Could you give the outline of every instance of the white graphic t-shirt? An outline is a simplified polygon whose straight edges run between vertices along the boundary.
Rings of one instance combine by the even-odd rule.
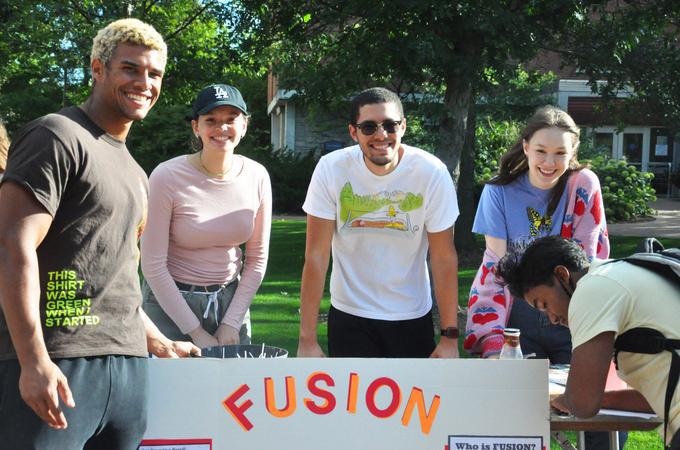
[[[438,158],[422,150],[401,144],[405,151],[395,171],[379,177],[368,170],[358,145],[338,150],[322,157],[314,171],[303,208],[307,214],[324,219],[337,221],[332,246],[333,263],[330,288],[332,305],[339,310],[356,316],[384,320],[406,320],[421,317],[429,311],[432,305],[426,259],[428,248],[427,232],[439,232],[453,226],[459,213],[454,185],[446,167]]]

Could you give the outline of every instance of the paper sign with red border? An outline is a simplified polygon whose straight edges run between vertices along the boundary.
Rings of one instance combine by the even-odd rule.
[[[141,443],[137,450],[212,450],[212,439],[144,439]]]
[[[543,438],[540,436],[480,436],[458,435],[453,435],[449,437],[448,450],[545,450],[543,443]]]

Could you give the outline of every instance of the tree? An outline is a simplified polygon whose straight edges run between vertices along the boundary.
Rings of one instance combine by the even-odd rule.
[[[189,126],[184,119],[194,96],[206,84],[222,82],[240,85],[246,98],[264,104],[265,72],[241,57],[233,31],[240,18],[225,1],[213,0],[128,0],[124,2],[108,2],[100,0],[46,0],[5,0],[0,7],[0,116],[6,123],[12,132],[34,118],[83,101],[89,93],[89,65],[92,39],[98,30],[113,20],[130,16],[152,24],[164,37],[168,45],[168,63],[162,93],[157,104],[146,119],[133,127],[127,145],[148,172],[153,169],[157,163],[188,150]],[[253,119],[260,123],[267,118],[262,106]],[[266,136],[259,135],[258,143],[267,141]]]
[[[474,154],[474,132],[467,132],[473,125],[475,100],[491,81],[504,80],[514,72],[517,64],[533,57],[543,44],[557,42],[571,24],[587,14],[588,1],[551,1],[529,2],[508,0],[492,2],[467,1],[399,0],[372,2],[349,0],[310,1],[306,0],[241,0],[240,4],[257,17],[247,23],[258,30],[251,35],[256,39],[244,40],[245,48],[268,48],[270,61],[282,87],[296,90],[308,100],[334,108],[354,93],[372,85],[386,85],[403,96],[416,93],[423,99],[434,98],[439,105],[436,153],[446,164],[457,182],[462,216],[456,225],[456,242],[459,249],[468,249],[472,243],[471,223],[474,213],[474,199],[469,194],[473,188],[473,170],[460,170],[461,165],[469,167]]]
[[[591,12],[589,20],[576,21],[571,32],[562,43],[554,48],[566,61],[578,66],[589,79],[593,90],[601,95],[608,101],[606,105],[612,115],[622,123],[630,123],[631,114],[645,117],[676,132],[680,131],[680,79],[677,75],[680,70],[680,3],[670,0],[634,0],[596,6]],[[627,92],[630,96],[612,101],[619,92]]]

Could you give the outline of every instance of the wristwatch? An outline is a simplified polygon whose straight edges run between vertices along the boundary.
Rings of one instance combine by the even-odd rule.
[[[459,332],[458,328],[454,327],[448,327],[440,330],[440,336],[449,338],[454,339],[458,338],[459,336]]]

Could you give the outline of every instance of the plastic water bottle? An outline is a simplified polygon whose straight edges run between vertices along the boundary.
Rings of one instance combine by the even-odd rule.
[[[504,344],[500,354],[499,359],[523,359],[522,351],[520,345],[520,330],[515,328],[506,328],[504,331]]]

